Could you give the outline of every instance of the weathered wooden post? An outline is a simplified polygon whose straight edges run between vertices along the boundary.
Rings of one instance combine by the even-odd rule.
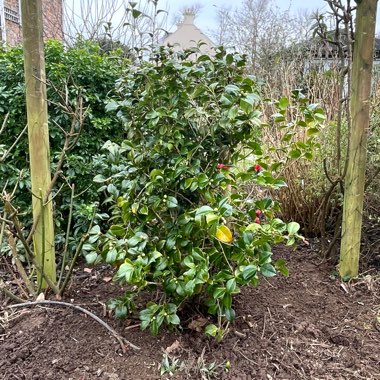
[[[54,282],[56,281],[53,212],[50,198],[44,203],[51,184],[50,157],[48,122],[45,67],[44,52],[42,8],[42,0],[21,0],[21,7],[24,55],[24,65],[26,88],[26,96],[28,127],[29,150],[32,191],[33,219],[37,225],[33,237],[34,251],[38,262],[47,276]],[[45,288],[46,284],[39,272],[38,277],[39,283]]]

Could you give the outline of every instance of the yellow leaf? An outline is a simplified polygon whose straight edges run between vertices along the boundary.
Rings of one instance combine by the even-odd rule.
[[[231,232],[229,228],[227,226],[223,225],[222,225],[220,226],[219,226],[216,232],[216,238],[222,242],[225,243],[230,243],[233,241],[233,237]]]

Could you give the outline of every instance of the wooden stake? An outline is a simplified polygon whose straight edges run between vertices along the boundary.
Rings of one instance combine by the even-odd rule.
[[[52,203],[48,201],[42,208],[40,197],[44,200],[51,184],[49,138],[47,104],[43,33],[42,6],[41,0],[21,0],[21,8],[24,52],[24,65],[26,88],[26,96],[28,127],[29,150],[32,191],[33,219],[38,222],[33,238],[34,249],[36,260],[43,269],[45,273],[55,284],[56,278],[55,252],[54,245],[54,229]],[[40,273],[38,281],[44,289],[48,286]]]
[[[343,280],[347,280],[358,275],[360,250],[364,193],[366,164],[367,142],[369,127],[369,117],[372,74],[377,4],[377,0],[357,0],[355,38],[352,71],[351,104],[350,102],[352,120],[351,135],[348,150],[348,165],[345,180],[345,188],[343,212],[341,248],[339,270],[340,275]]]

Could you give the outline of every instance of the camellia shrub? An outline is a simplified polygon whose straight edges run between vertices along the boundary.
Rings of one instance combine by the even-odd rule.
[[[119,95],[108,102],[107,109],[124,123],[126,138],[120,145],[110,141],[104,145],[104,170],[94,178],[110,209],[110,226],[105,232],[97,224],[91,229],[88,243],[84,246],[87,262],[92,263],[103,261],[117,266],[114,279],[122,284],[130,285],[125,297],[111,301],[110,305],[121,318],[134,309],[133,297],[143,290],[158,289],[160,298],[148,303],[140,313],[141,327],[156,334],[162,324],[174,327],[180,325],[181,311],[188,302],[195,302],[208,313],[215,316],[215,322],[206,326],[206,333],[221,339],[229,322],[234,320],[233,296],[245,285],[257,285],[261,277],[273,277],[278,272],[288,275],[284,260],[272,261],[272,246],[282,242],[293,245],[298,236],[299,225],[295,222],[286,223],[275,216],[280,206],[271,199],[264,196],[266,188],[276,189],[287,185],[275,173],[282,164],[273,160],[269,162],[261,144],[261,128],[303,128],[307,131],[319,128],[321,110],[311,105],[296,91],[293,99],[302,111],[291,124],[286,124],[284,115],[291,102],[285,100],[273,102],[278,109],[271,126],[262,124],[260,106],[262,101],[259,87],[254,78],[245,74],[245,57],[219,49],[214,57],[200,55],[195,61],[187,59],[194,51],[175,53],[160,48],[150,61],[128,70],[118,83],[117,91]],[[312,159],[314,132],[297,147],[301,155]],[[279,149],[293,151],[296,143],[287,141]]]

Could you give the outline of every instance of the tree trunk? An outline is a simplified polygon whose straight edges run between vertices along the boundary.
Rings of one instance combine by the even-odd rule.
[[[359,267],[362,220],[366,165],[367,141],[369,126],[370,95],[371,91],[372,70],[374,54],[374,46],[377,0],[357,0],[355,37],[352,69],[351,106],[352,127],[348,150],[348,165],[345,180],[345,188],[343,212],[342,233],[339,271],[341,278],[345,280],[357,276]]]
[[[52,281],[56,283],[56,275],[54,241],[54,230],[52,204],[49,197],[47,204],[43,204],[51,183],[48,121],[46,87],[46,81],[43,37],[42,0],[21,0],[21,7],[24,55],[24,65],[26,88],[26,96],[28,127],[29,150],[32,191],[33,220],[38,223],[33,238],[34,250],[37,262],[41,265],[45,273]],[[38,280],[43,289],[47,284],[38,273]]]

